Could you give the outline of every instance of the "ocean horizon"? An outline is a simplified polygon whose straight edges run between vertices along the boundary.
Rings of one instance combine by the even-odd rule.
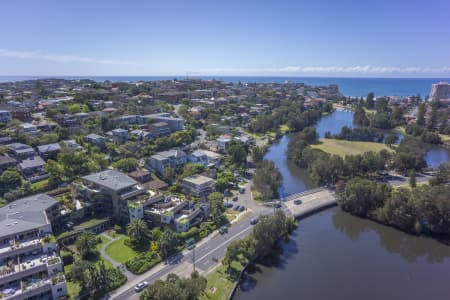
[[[420,94],[423,98],[427,96],[431,93],[431,84],[443,81],[449,82],[450,78],[387,78],[365,77],[293,77],[259,76],[219,76],[189,76],[190,79],[202,79],[209,80],[213,79],[231,82],[256,83],[283,83],[287,81],[317,86],[320,85],[337,84],[341,93],[346,96],[358,97],[365,96],[370,92],[374,92],[376,96],[408,96]],[[89,79],[100,82],[107,81],[117,82],[120,81],[126,82],[147,81],[152,81],[174,79],[186,79],[186,76],[0,76],[0,83],[5,82],[13,82],[27,80],[32,80],[49,78],[70,79]]]

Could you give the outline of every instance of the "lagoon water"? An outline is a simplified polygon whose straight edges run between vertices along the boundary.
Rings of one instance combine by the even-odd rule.
[[[254,270],[250,270],[248,278],[234,296],[234,300],[273,299],[309,299],[320,300],[337,299],[352,300],[407,299],[411,300],[436,299],[449,299],[450,287],[448,280],[450,273],[450,247],[429,238],[408,235],[395,229],[352,216],[337,208],[333,208],[301,220],[291,240],[282,246],[283,251],[278,261],[268,265],[258,264]],[[286,159],[285,151],[290,137],[285,136],[271,146],[265,158],[273,160],[285,179],[280,192],[285,195],[303,191],[314,187],[306,171],[297,167]],[[341,125],[348,125],[353,114],[343,111],[337,111],[319,121],[317,127],[322,137],[325,131],[340,130]],[[446,159],[440,154],[430,154],[433,160]]]

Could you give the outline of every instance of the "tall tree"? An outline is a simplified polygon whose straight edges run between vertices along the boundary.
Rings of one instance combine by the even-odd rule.
[[[264,200],[272,200],[278,197],[278,190],[282,184],[283,178],[280,172],[276,167],[273,161],[264,160],[256,170],[253,181],[255,188],[261,193]]]
[[[127,226],[127,233],[131,239],[132,243],[138,244],[142,244],[144,242],[149,240],[151,234],[149,229],[147,225],[144,220],[138,219],[133,219]]]
[[[215,193],[211,193],[208,197],[210,205],[210,210],[209,208],[211,218],[216,225],[220,225],[223,219],[223,213],[225,210],[223,199],[224,199],[223,194],[218,192],[213,192]]]
[[[76,248],[79,253],[81,257],[85,258],[91,253],[95,251],[95,249],[97,242],[96,237],[92,233],[84,232],[80,234],[76,240],[75,244]]]
[[[369,109],[373,109],[375,105],[374,97],[374,93],[372,92],[371,92],[367,95],[366,102],[366,107]]]

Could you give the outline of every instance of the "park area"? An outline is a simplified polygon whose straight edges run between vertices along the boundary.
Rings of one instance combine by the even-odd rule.
[[[372,142],[352,141],[333,139],[321,139],[319,144],[310,145],[314,149],[319,149],[330,154],[337,155],[343,157],[346,155],[353,155],[362,154],[369,151],[378,152],[382,150],[392,151],[389,147],[384,144]]]

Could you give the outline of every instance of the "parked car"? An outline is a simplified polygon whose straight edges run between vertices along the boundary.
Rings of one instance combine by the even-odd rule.
[[[233,206],[233,204],[231,203],[226,203],[224,204],[225,208],[232,208]]]
[[[239,211],[240,210],[240,206],[238,205],[234,207],[235,212],[236,211]]]
[[[258,223],[258,219],[257,218],[253,218],[250,220],[250,224],[253,225],[257,224]]]
[[[135,292],[139,292],[146,288],[148,286],[148,282],[146,281],[142,281],[144,282],[141,282],[134,287]]]
[[[245,206],[240,206],[239,211],[241,212],[245,210]]]
[[[239,193],[243,194],[244,192],[245,194],[245,188],[240,188],[239,191]]]
[[[233,202],[238,201],[238,197],[236,196],[232,198],[232,201],[235,201]]]
[[[298,205],[302,204],[302,201],[299,199],[298,199],[294,201],[294,204]]]

